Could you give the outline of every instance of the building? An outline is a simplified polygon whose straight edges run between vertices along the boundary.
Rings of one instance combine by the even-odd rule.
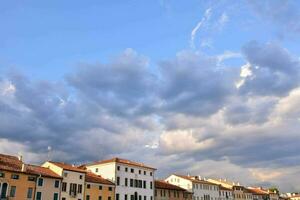
[[[156,169],[152,167],[147,166],[143,164],[119,158],[115,158],[107,160],[99,161],[89,164],[85,165],[86,168],[95,174],[100,175],[104,178],[114,182],[116,186],[115,191],[115,200],[154,200],[154,173]]]
[[[279,191],[278,193],[275,189],[275,191],[268,190],[269,198],[271,200],[279,200]]]
[[[48,200],[46,199],[53,200],[59,200],[61,192],[60,188],[61,188],[62,177],[58,175],[49,169],[44,167],[32,165],[27,165],[27,171],[33,174],[37,175],[35,191],[35,199],[38,200]]]
[[[47,161],[41,166],[48,168],[58,175],[62,177],[61,192],[61,200],[84,200],[84,191],[85,177],[86,171],[82,169],[80,169],[72,165],[64,163],[59,162]]]
[[[193,193],[193,200],[219,200],[219,185],[204,180],[197,176],[186,176],[173,174],[164,180],[168,182],[169,183],[181,187]]]
[[[154,199],[157,200],[192,200],[192,198],[193,194],[185,189],[175,185],[169,183],[165,181],[159,180],[155,180],[155,195]]]
[[[289,199],[292,200],[300,200],[300,194],[291,194],[293,195],[289,196]]]
[[[219,199],[222,200],[233,200],[233,193],[232,189],[224,187],[221,185],[219,187]]]
[[[225,179],[208,179],[207,181],[211,182],[212,183],[218,184],[224,187],[232,190],[233,198],[235,200],[253,200],[253,196],[252,192],[245,187],[240,185],[239,183],[235,183],[227,180]]]
[[[31,200],[29,199],[34,199],[35,188],[36,184],[36,175],[28,172],[25,165],[22,160],[22,157],[17,157],[8,155],[0,154],[0,199],[8,199],[13,200],[26,199]]]
[[[85,178],[85,200],[114,200],[115,196],[115,184],[112,182],[100,176],[90,172],[87,172]]]
[[[253,196],[253,200],[269,200],[269,195],[267,191],[260,187],[248,187],[248,191],[249,190],[251,191]]]

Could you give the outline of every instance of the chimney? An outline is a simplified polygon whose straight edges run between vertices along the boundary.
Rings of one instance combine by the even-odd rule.
[[[18,160],[21,161],[23,160],[23,157],[20,153],[18,156]]]
[[[23,163],[22,162],[22,167],[21,171],[24,172],[26,171],[26,165]]]

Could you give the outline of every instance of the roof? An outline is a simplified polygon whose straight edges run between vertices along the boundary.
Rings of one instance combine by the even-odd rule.
[[[220,184],[220,186],[219,184],[220,190],[232,191],[232,189],[225,187]]]
[[[87,172],[85,177],[85,181],[87,182],[96,183],[110,185],[115,185],[114,183],[104,178],[99,175],[97,175],[91,172]]]
[[[41,175],[43,177],[54,178],[61,179],[62,177],[58,175],[51,170],[47,168],[39,166],[31,165],[27,165],[26,167],[26,171],[32,174]]]
[[[187,180],[191,181],[195,183],[200,183],[204,184],[215,185],[219,186],[219,185],[208,181],[197,179],[196,176],[190,176],[182,175],[174,174],[174,175]]]
[[[251,193],[258,195],[266,195],[269,193],[261,188],[255,187],[249,187],[246,189],[250,190]]]
[[[88,164],[85,165],[88,166],[95,165],[99,164],[112,163],[116,162],[114,163],[119,163],[129,165],[145,168],[155,170],[157,169],[152,167],[142,164],[144,163],[140,163],[133,161],[131,161],[126,159],[115,157],[116,158],[108,159],[109,160],[96,161],[92,163]]]
[[[77,172],[82,173],[86,173],[86,170],[82,169],[79,168],[73,165],[61,162],[48,161],[48,162],[53,164],[59,167],[64,169],[65,170]]]
[[[181,191],[186,191],[185,189],[178,186],[174,185],[162,180],[155,180],[155,188],[160,189],[176,190]]]
[[[18,157],[14,156],[7,155],[3,154],[0,154],[0,170],[5,170],[18,172],[22,172],[22,166],[23,162],[21,160],[20,161]]]

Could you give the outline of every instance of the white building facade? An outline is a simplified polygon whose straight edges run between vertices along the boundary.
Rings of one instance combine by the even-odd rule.
[[[193,193],[193,200],[219,200],[219,185],[205,181],[206,180],[201,180],[201,178],[194,176],[189,176],[177,175],[173,174],[164,180],[171,184],[176,185],[185,189]]]
[[[113,158],[113,159],[101,161],[85,165],[87,170],[99,175],[115,183],[115,200],[154,200],[154,190],[155,192],[154,183],[154,173],[156,169],[143,164],[119,158]]]
[[[48,168],[57,174],[62,177],[62,180],[60,188],[61,188],[61,200],[84,200],[85,178],[85,170],[79,169],[77,167],[63,163],[55,162],[48,161],[41,166],[46,167]]]

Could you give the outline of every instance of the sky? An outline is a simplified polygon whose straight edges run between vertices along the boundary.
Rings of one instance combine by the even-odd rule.
[[[300,148],[299,144],[300,134],[300,1],[259,0],[239,1],[230,0],[210,1],[191,0],[187,1],[164,0],[80,1],[33,1],[10,0],[0,2],[0,153],[21,154],[27,162],[42,163],[46,158],[78,164],[117,156],[142,162],[158,168],[156,177],[163,178],[172,173],[190,174],[213,178],[226,178],[245,185],[270,187],[275,185],[283,192],[300,190]]]

